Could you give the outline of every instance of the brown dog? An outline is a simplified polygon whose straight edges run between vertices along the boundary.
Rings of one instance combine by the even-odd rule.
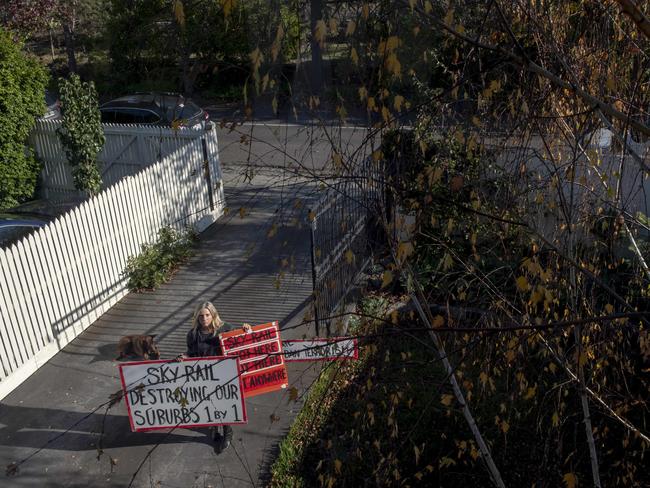
[[[160,352],[157,345],[153,342],[156,335],[129,335],[121,338],[117,348],[119,355],[115,360],[119,360],[131,356],[136,356],[147,360],[160,358]]]

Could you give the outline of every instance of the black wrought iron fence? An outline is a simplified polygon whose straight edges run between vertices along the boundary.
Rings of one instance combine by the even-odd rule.
[[[336,319],[330,318],[342,306],[358,275],[368,264],[371,252],[369,238],[373,231],[372,227],[377,220],[374,218],[383,198],[380,190],[382,186],[377,164],[368,159],[361,168],[357,168],[358,174],[340,179],[328,186],[321,197],[309,212],[311,235],[312,275],[313,283],[313,310],[317,335],[323,330],[330,336]]]

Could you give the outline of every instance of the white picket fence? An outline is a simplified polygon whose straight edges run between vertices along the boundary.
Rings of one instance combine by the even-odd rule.
[[[187,145],[133,176],[127,177],[11,247],[0,251],[0,400],[10,392],[126,294],[126,279],[122,274],[129,256],[137,254],[144,243],[151,242],[161,227],[168,225],[180,229],[193,224],[200,232],[223,213],[224,203],[221,179],[213,179],[210,189],[206,183],[203,158],[198,158],[192,145]],[[214,194],[212,205],[209,194],[212,190]]]
[[[171,154],[175,154],[182,150],[190,153],[193,158],[208,161],[211,176],[214,181],[221,179],[218,151],[216,129],[204,131],[185,128],[175,129],[165,127],[109,124],[103,124],[106,143],[98,156],[104,188],[108,187],[125,177],[133,174]],[[64,200],[76,199],[82,196],[74,187],[71,171],[57,133],[62,121],[39,119],[30,136],[29,143],[44,164],[40,182],[43,197],[49,200]]]

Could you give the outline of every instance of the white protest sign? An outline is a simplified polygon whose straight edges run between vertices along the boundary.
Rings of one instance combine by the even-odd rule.
[[[286,362],[309,361],[316,361],[321,360],[325,361],[358,359],[358,346],[356,338],[350,338],[341,337],[337,338],[282,341],[284,357]]]
[[[247,419],[239,371],[239,359],[235,357],[208,357],[185,359],[181,361],[145,361],[120,364],[120,374],[132,431],[143,431],[173,427],[186,427],[246,423]]]

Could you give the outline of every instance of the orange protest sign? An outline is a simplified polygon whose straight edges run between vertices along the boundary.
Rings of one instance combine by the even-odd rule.
[[[220,339],[223,352],[228,356],[239,356],[239,370],[243,388],[243,397],[249,397],[288,387],[288,378],[282,348],[278,324],[276,321],[252,327],[252,331],[248,334],[241,329],[220,334]]]

